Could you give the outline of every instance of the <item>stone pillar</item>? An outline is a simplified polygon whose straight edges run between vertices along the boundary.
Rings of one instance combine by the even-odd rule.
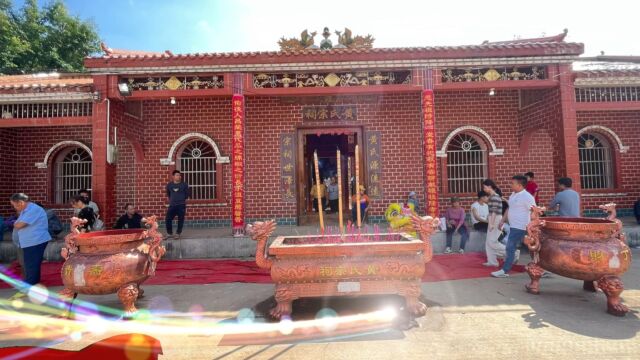
[[[558,124],[559,140],[558,146],[560,147],[560,155],[563,159],[564,169],[561,169],[565,176],[573,180],[573,189],[579,192],[581,188],[580,179],[580,175],[577,134],[577,121],[575,103],[575,95],[572,76],[572,69],[570,64],[561,64],[559,67],[559,74],[558,74],[560,90],[560,107],[562,122]]]

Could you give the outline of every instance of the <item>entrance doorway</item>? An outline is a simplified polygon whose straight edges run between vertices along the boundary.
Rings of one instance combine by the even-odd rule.
[[[300,225],[313,225],[319,223],[319,215],[314,209],[314,198],[310,193],[315,180],[314,153],[318,153],[318,166],[320,181],[328,184],[333,177],[337,177],[337,149],[341,151],[341,182],[342,186],[343,218],[345,225],[350,216],[349,200],[353,190],[352,184],[355,173],[355,144],[362,144],[362,130],[358,127],[348,128],[328,129],[324,128],[304,129],[298,129],[298,159],[302,159],[298,163],[298,216]],[[337,210],[331,211],[328,201],[323,204],[325,226],[338,226],[339,222]],[[361,159],[360,170],[361,179],[364,173]]]

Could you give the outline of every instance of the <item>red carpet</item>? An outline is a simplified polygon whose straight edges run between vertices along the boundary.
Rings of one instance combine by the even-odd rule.
[[[157,265],[156,275],[144,283],[148,285],[206,284],[239,282],[252,283],[271,283],[269,272],[257,267],[254,261],[226,260],[163,260]],[[427,264],[423,282],[432,282],[489,277],[491,272],[498,268],[489,268],[482,265],[486,260],[483,253],[468,253],[463,255],[456,254],[446,255],[436,255],[431,262]],[[43,263],[42,268],[42,283],[47,286],[61,286],[60,270],[63,263],[58,262],[54,263]],[[15,261],[7,273],[12,274],[19,274],[19,265]],[[523,272],[525,266],[517,265],[513,267],[513,272]],[[1,283],[0,288],[9,288],[9,284]]]

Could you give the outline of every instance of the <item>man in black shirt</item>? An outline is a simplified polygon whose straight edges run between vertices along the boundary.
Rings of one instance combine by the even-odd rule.
[[[166,185],[166,192],[169,202],[169,206],[167,212],[165,221],[166,223],[167,237],[173,237],[179,239],[182,232],[186,210],[186,202],[189,197],[190,199],[190,189],[188,184],[182,180],[182,173],[178,170],[174,170],[172,174],[174,179]],[[173,230],[172,225],[173,219],[177,216],[178,218],[178,226],[176,236],[173,236]]]
[[[137,229],[142,227],[141,223],[142,219],[142,215],[138,214],[135,208],[132,204],[127,204],[125,207],[125,213],[118,219],[114,229]]]

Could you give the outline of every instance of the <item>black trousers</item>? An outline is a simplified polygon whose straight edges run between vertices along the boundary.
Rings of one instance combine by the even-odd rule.
[[[37,245],[23,248],[23,256],[25,280],[25,283],[32,285],[38,284],[40,282],[41,272],[41,264],[43,260],[44,253],[48,242],[44,242],[44,243]]]
[[[332,212],[338,212],[338,199],[334,199],[336,200],[329,200],[329,205],[330,207]]]
[[[312,200],[313,205],[313,209],[317,211],[318,211],[318,202],[317,198],[313,198],[313,202]],[[324,207],[326,203],[326,199],[327,198],[323,197],[321,199],[322,208],[324,209]]]
[[[183,228],[186,211],[186,205],[173,205],[168,208],[165,221],[166,225],[167,234],[172,235],[173,233],[173,228],[172,224],[173,220],[177,215],[178,221],[177,234],[181,234]]]
[[[488,223],[483,222],[480,222],[473,224],[473,228],[478,231],[487,232],[488,230]]]

